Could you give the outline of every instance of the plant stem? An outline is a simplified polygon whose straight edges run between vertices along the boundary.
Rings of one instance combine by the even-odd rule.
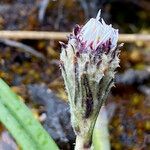
[[[85,143],[85,139],[82,137],[77,135],[76,138],[75,150],[91,150],[91,146],[87,143]]]

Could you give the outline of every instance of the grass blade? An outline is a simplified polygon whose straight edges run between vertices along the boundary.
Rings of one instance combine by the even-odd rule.
[[[0,97],[1,107],[9,112],[10,116],[10,118],[14,118],[14,120],[21,126],[24,131],[32,141],[36,146],[37,147],[36,150],[50,150],[48,149],[54,150],[58,150],[58,148],[54,141],[53,140],[43,128],[39,122],[35,119],[30,110],[26,107],[24,103],[20,101],[18,96],[14,93],[11,90],[7,84],[1,79],[0,80]],[[14,129],[12,128],[8,128],[6,125],[7,123],[3,121],[2,121],[2,117],[1,115],[1,120],[4,124],[12,134],[15,138]],[[22,145],[21,145],[22,147],[24,146]],[[7,117],[6,115],[5,117]],[[21,144],[20,142],[19,144]],[[6,107],[3,107],[4,106]],[[11,123],[11,120],[10,121]]]

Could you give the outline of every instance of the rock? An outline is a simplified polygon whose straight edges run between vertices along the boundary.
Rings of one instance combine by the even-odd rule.
[[[41,106],[42,105],[47,116],[44,122],[43,121],[43,126],[56,142],[60,147],[66,150],[74,146],[70,144],[75,142],[75,135],[71,126],[70,117],[69,105],[65,102],[56,97],[55,95],[47,86],[43,85],[34,84],[28,86],[28,89],[31,100],[36,104]]]
[[[0,150],[17,150],[18,148],[17,149],[17,144],[16,144],[11,136],[7,131],[3,131],[1,134],[0,145]]]
[[[121,74],[117,74],[116,76],[116,80],[115,78],[117,84],[121,84],[120,83],[122,84],[129,85],[138,85],[148,82],[146,81],[150,81],[150,71],[144,70],[138,70],[128,69],[128,70]]]

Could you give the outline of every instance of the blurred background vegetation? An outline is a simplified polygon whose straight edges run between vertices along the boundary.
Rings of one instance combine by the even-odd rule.
[[[120,33],[129,33],[150,34],[150,0],[65,0],[0,0],[0,30],[32,30],[39,31],[71,31],[75,24],[83,24],[91,17],[95,17],[98,10],[102,8],[102,16],[107,23],[112,23],[114,27],[119,29]],[[135,41],[134,43],[125,43],[120,57],[121,61],[116,78],[116,87],[113,88],[108,98],[107,105],[109,111],[109,124],[110,138],[112,150],[146,150],[150,149],[150,42]],[[29,106],[35,115],[43,124],[62,149],[71,149],[73,146],[74,138],[74,134],[69,136],[65,133],[67,130],[62,128],[64,128],[63,123],[59,122],[61,127],[62,133],[58,136],[55,135],[56,130],[61,129],[48,124],[54,124],[51,119],[47,124],[48,116],[46,108],[43,106],[42,101],[40,104],[33,99],[33,95],[37,94],[33,89],[37,86],[43,90],[46,85],[47,89],[51,89],[62,100],[67,101],[67,97],[65,92],[62,78],[60,73],[59,64],[60,45],[59,45],[58,41],[50,40],[24,40],[16,41],[27,45],[46,57],[42,59],[30,54],[21,48],[15,48],[5,42],[0,37],[0,77],[4,79],[11,86],[13,90],[21,96],[23,101]],[[8,134],[6,129],[0,124],[0,131],[1,135],[0,142],[0,147],[10,147],[17,150],[17,146],[11,136]],[[64,120],[69,124],[70,124],[70,120]],[[41,97],[44,97],[45,95],[41,93]],[[64,133],[67,137],[62,136]],[[56,118],[60,116],[55,115]]]

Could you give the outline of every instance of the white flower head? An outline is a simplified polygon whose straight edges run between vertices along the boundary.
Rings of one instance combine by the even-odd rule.
[[[78,26],[76,26],[74,30],[74,34],[81,43],[80,51],[84,52],[87,51],[97,51],[97,53],[100,46],[103,50],[104,51],[108,52],[111,49],[115,49],[117,45],[118,37],[118,29],[115,29],[111,26],[113,25],[107,25],[103,19],[101,17],[100,19],[101,11],[100,9],[99,11],[96,18],[91,18],[82,28]]]

